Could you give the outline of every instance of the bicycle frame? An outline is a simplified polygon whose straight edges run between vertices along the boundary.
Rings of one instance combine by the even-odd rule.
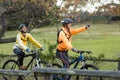
[[[76,63],[73,68],[74,70],[78,65],[78,64],[80,61],[83,62],[82,66],[85,64],[86,60],[84,58],[83,53],[80,53],[80,56],[79,56],[75,59],[70,62],[70,65],[74,64],[76,61]]]
[[[76,63],[73,68],[74,69],[77,67],[79,62],[81,61],[82,62],[82,66],[81,69],[86,63],[86,61],[84,57],[83,53],[79,53],[81,54],[75,59],[70,62],[70,65],[74,64],[76,61]],[[70,80],[71,76],[70,74],[67,79],[68,80]]]
[[[33,62],[34,59],[36,59],[36,63],[37,65],[35,66],[40,67],[39,65],[39,61],[41,61],[38,54],[37,55],[37,50],[32,50],[34,51],[30,51],[34,54],[25,55],[24,57],[32,56],[31,57],[33,58],[29,61],[28,65],[27,65],[25,70],[27,70],[32,62]]]

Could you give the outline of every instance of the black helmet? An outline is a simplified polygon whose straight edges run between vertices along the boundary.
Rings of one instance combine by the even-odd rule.
[[[26,25],[24,24],[20,24],[18,28],[19,30],[23,27],[25,26],[26,28]]]
[[[66,18],[61,21],[61,22],[63,25],[66,24],[73,23],[73,20],[69,18]]]

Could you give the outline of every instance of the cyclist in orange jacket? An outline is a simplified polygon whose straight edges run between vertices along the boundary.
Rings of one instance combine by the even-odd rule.
[[[42,45],[38,42],[28,33],[27,32],[27,28],[25,24],[20,24],[19,29],[20,33],[17,34],[15,46],[14,44],[13,48],[13,52],[18,55],[18,59],[20,67],[20,69],[25,69],[25,67],[23,65],[23,61],[25,53],[26,52],[30,52],[30,48],[28,46],[28,42],[30,42],[34,45],[39,48],[44,49],[44,46]]]
[[[71,38],[72,36],[77,34],[86,30],[91,26],[89,25],[88,25],[75,29],[71,29],[71,26],[73,22],[74,21],[68,18],[64,18],[66,19],[63,19],[61,23],[62,23],[63,27],[62,25],[61,31],[60,29],[57,36],[58,36],[57,42],[58,42],[57,50],[56,51],[56,55],[60,58],[63,63],[63,67],[65,68],[69,68],[69,62],[68,55],[68,51],[71,50],[75,52],[78,52],[78,50],[72,46],[71,42]]]

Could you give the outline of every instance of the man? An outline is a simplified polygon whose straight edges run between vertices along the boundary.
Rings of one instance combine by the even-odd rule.
[[[30,48],[28,46],[28,42],[30,42],[34,45],[39,48],[44,49],[44,46],[42,45],[38,42],[28,33],[27,32],[27,28],[25,24],[19,24],[21,25],[17,28],[19,29],[20,33],[17,34],[15,46],[14,44],[13,48],[13,52],[18,55],[18,60],[20,67],[20,69],[25,69],[25,67],[23,65],[23,61],[25,53],[26,52],[30,52]]]

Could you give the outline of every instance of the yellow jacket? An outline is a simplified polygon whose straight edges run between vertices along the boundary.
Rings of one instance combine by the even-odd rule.
[[[58,38],[59,43],[60,42],[57,47],[58,50],[62,51],[66,51],[72,49],[73,47],[71,44],[71,37],[72,36],[86,30],[86,27],[82,27],[77,29],[70,29],[70,31],[71,35],[70,37],[69,32],[64,28],[66,27],[62,27],[62,30],[64,31],[60,31]],[[69,38],[69,39],[68,40],[68,38]]]
[[[17,34],[16,42],[13,48],[17,48],[18,47],[24,50],[25,50],[29,47],[27,47],[28,45],[28,40],[30,42],[37,47],[40,48],[43,46],[38,42],[28,33],[27,32],[25,37],[20,33]]]

